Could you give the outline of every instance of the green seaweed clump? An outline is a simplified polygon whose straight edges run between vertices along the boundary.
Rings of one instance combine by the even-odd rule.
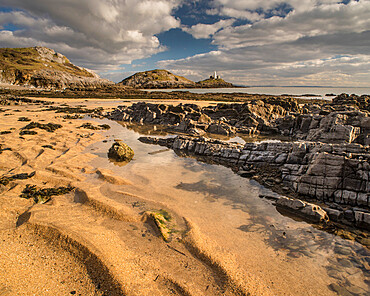
[[[158,210],[160,211],[149,211],[145,212],[146,218],[154,222],[160,232],[163,239],[167,242],[169,241],[172,231],[170,227],[170,223],[172,218],[170,214],[166,211],[162,209]]]
[[[19,180],[29,179],[35,175],[35,172],[33,172],[29,174],[27,173],[22,173],[11,176],[4,176],[0,177],[0,184],[5,186],[9,184],[10,181]]]
[[[25,189],[23,190],[21,195],[19,196],[22,198],[28,199],[33,198],[35,202],[35,203],[39,203],[42,204],[48,202],[51,198],[52,196],[61,195],[68,193],[73,190],[74,190],[74,187],[63,187],[63,186],[55,188],[48,188],[38,189],[36,185],[33,185],[27,184]]]
[[[57,129],[62,127],[62,125],[58,124],[50,123],[44,124],[36,122],[32,122],[21,129],[26,130],[37,128],[43,129],[49,132],[53,132]]]

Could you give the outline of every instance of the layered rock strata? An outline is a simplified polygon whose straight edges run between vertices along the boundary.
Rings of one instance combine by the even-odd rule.
[[[141,142],[163,145],[178,151],[189,153],[196,156],[206,157],[217,163],[226,164],[239,170],[239,174],[248,177],[252,177],[258,174],[258,169],[266,170],[270,169],[271,174],[265,178],[264,185],[271,186],[277,184],[281,187],[287,187],[291,193],[295,193],[302,197],[315,199],[323,203],[327,204],[329,217],[333,220],[348,223],[354,223],[358,226],[370,229],[370,148],[357,144],[329,144],[314,142],[269,142],[238,144],[213,139],[179,136],[175,138],[154,138],[144,137],[140,138]]]

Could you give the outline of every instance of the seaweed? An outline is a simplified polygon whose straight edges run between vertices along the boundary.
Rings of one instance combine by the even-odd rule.
[[[9,184],[12,181],[17,180],[21,180],[28,179],[34,176],[35,174],[35,172],[33,172],[29,174],[27,173],[22,173],[10,176],[4,176],[0,177],[0,184],[5,186]]]
[[[53,132],[57,129],[62,127],[62,125],[58,124],[50,123],[44,124],[36,122],[32,122],[30,123],[21,129],[23,130],[27,130],[37,128],[43,129],[49,132]]]
[[[44,145],[41,147],[50,149],[55,150],[55,148],[51,145]]]
[[[19,135],[35,135],[38,133],[35,131],[24,130],[20,131]]]
[[[76,114],[74,115],[73,115],[68,114],[62,117],[65,119],[82,119],[84,116]]]
[[[78,113],[87,114],[91,114],[102,115],[104,109],[101,107],[93,109],[90,109],[77,106],[75,107],[71,107],[67,105],[64,105],[62,108],[62,104],[61,106],[52,106],[44,110],[47,111],[54,111],[57,113],[62,113],[73,114]]]
[[[40,189],[35,185],[33,185],[27,184],[25,188],[20,196],[22,198],[28,199],[33,198],[34,202],[42,204],[48,202],[51,198],[53,196],[66,194],[75,189],[75,188],[70,186],[68,187],[62,187],[64,186],[53,188],[46,188]]]
[[[103,124],[98,126],[100,127],[100,128],[104,130],[109,130],[111,127],[107,124]]]
[[[107,124],[97,125],[99,126],[94,126],[93,124],[89,123],[84,123],[86,124],[82,124],[79,128],[84,128],[94,130],[106,130],[110,129],[110,126]]]
[[[0,135],[6,134],[10,134],[12,132],[10,131],[0,131]]]
[[[19,116],[18,121],[21,121],[28,122],[32,120],[26,117],[20,117]]]

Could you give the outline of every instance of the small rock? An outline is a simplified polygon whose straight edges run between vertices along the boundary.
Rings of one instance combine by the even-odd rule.
[[[116,141],[109,150],[108,155],[108,157],[115,160],[120,162],[123,161],[131,161],[134,156],[134,151],[126,144],[120,141]]]

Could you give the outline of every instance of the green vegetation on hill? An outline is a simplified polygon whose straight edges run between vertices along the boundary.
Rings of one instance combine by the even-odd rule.
[[[8,74],[14,73],[14,71],[19,71],[23,73],[23,75],[33,72],[43,70],[50,70],[61,71],[66,72],[73,75],[85,77],[94,77],[94,75],[88,71],[82,68],[78,67],[74,65],[64,56],[60,54],[56,53],[53,54],[56,59],[50,59],[42,57],[36,47],[30,48],[0,48],[0,69],[3,70],[3,76]]]
[[[119,84],[136,88],[177,88],[192,87],[196,84],[194,82],[181,76],[175,75],[170,72],[166,70],[160,69],[155,69],[155,70],[140,72],[136,73],[120,82]]]

